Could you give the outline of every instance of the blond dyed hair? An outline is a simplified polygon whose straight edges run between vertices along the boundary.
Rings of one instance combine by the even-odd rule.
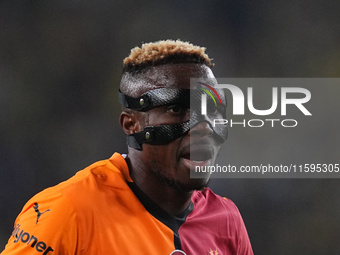
[[[137,71],[137,72],[149,66],[154,66],[162,64],[187,63],[191,63],[204,64],[211,67],[214,66],[211,59],[205,52],[206,48],[194,45],[190,43],[179,40],[162,40],[157,42],[145,43],[140,47],[136,47],[132,49],[130,55],[123,60],[123,72],[128,72],[132,73]]]

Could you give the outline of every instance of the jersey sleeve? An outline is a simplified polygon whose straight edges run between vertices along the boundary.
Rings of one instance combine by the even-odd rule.
[[[248,234],[242,217],[237,207],[231,200],[227,199],[224,199],[231,203],[232,207],[234,207],[235,214],[234,215],[234,221],[237,226],[236,228],[237,238],[236,237],[237,243],[237,255],[252,255],[254,254],[252,248]]]
[[[245,225],[241,216],[242,215],[239,215],[240,219],[239,236],[238,250],[237,254],[240,255],[253,255],[253,252],[249,238]]]
[[[4,250],[1,255],[19,255],[33,254],[54,255],[58,254],[69,255],[77,253],[77,246],[79,237],[77,219],[76,214],[70,199],[61,193],[47,189],[38,194],[28,201],[17,218],[14,225],[14,229]]]

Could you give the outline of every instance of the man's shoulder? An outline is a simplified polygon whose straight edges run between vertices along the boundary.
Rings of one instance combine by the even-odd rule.
[[[242,218],[238,209],[234,203],[229,199],[220,196],[216,194],[208,188],[202,190],[193,192],[192,201],[194,204],[194,210],[188,215],[187,220],[181,227],[181,232],[182,236],[189,236],[195,233],[195,237],[200,240],[198,245],[200,245],[208,250],[215,249],[211,247],[226,247],[231,254],[252,254],[250,242]]]
[[[220,212],[225,215],[228,216],[235,217],[239,217],[240,214],[238,209],[234,202],[228,198],[224,197],[221,196],[215,193],[209,188],[205,188],[203,189],[198,191],[194,191],[192,198],[192,202],[194,203],[195,207],[200,208],[200,210],[210,212]]]
[[[104,189],[117,189],[119,190],[127,188],[126,182],[121,169],[120,168],[120,164],[124,164],[119,160],[125,160],[121,155],[116,153],[115,159],[112,157],[109,159],[98,161],[79,171],[72,177],[56,185],[48,188],[36,194],[30,201],[51,201],[50,197],[59,197],[59,199],[68,200],[72,203],[76,204],[79,201],[89,201],[94,198],[94,201],[100,192]]]

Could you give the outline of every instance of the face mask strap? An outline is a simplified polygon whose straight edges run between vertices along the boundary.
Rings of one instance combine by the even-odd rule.
[[[127,144],[128,146],[138,150],[142,150],[142,144],[144,143],[152,145],[164,145],[169,143],[184,135],[189,132],[189,130],[201,122],[202,122],[196,119],[192,119],[180,124],[161,125],[157,126],[152,126],[146,127],[143,131],[129,135],[127,137]],[[227,129],[222,127],[221,128],[221,132],[218,133],[214,131],[213,134],[214,137],[218,142],[223,143],[227,138]],[[210,122],[203,120],[206,122],[211,126]]]
[[[120,102],[123,106],[132,110],[144,112],[156,107],[168,104],[177,104],[182,103],[186,101],[190,102],[190,89],[176,89],[160,88],[156,89],[150,90],[144,93],[139,97],[135,98],[124,94],[120,91],[118,93]]]
[[[127,141],[128,146],[138,150],[142,150],[142,144],[144,143],[152,145],[162,145],[167,144],[173,141],[187,133],[190,129],[190,120],[183,123],[178,124],[174,124],[154,126],[150,126],[146,127],[143,131],[129,135],[128,134]]]
[[[137,133],[131,134],[127,136],[127,144],[128,146],[138,150],[142,150],[142,144],[144,143],[152,145],[162,145],[167,144],[186,134],[188,131],[200,122],[207,122],[213,130],[213,135],[216,140],[222,143],[227,139],[227,130],[225,126],[213,127],[210,121],[205,117],[200,115],[194,111],[193,114],[188,121],[182,123],[153,126],[146,126],[143,131]],[[126,95],[119,91],[119,99],[122,105],[127,108],[138,111],[142,111],[144,112],[156,107],[164,105],[173,104],[187,105],[190,106],[190,90],[188,89],[183,90],[175,89],[161,88],[148,91],[137,98],[134,98]],[[200,100],[199,94],[195,97]]]

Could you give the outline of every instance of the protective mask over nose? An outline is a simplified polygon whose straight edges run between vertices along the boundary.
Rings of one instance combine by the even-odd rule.
[[[220,119],[225,118],[226,99],[223,90],[219,90],[222,105],[218,105],[210,97],[206,97],[206,114],[202,114],[202,96],[205,92],[199,89],[178,89],[160,88],[147,91],[139,97],[135,98],[124,94],[119,91],[119,97],[120,103],[125,107],[137,111],[146,112],[156,107],[167,105],[176,105],[182,109],[190,109],[190,119],[184,122],[145,127],[143,131],[137,133],[131,134],[127,136],[127,142],[128,146],[138,150],[142,150],[142,144],[145,143],[152,145],[162,145],[167,144],[188,133],[190,129],[202,122],[207,122],[213,131],[214,138],[219,142],[223,143],[227,137],[227,129],[226,125],[214,125],[214,119]]]

